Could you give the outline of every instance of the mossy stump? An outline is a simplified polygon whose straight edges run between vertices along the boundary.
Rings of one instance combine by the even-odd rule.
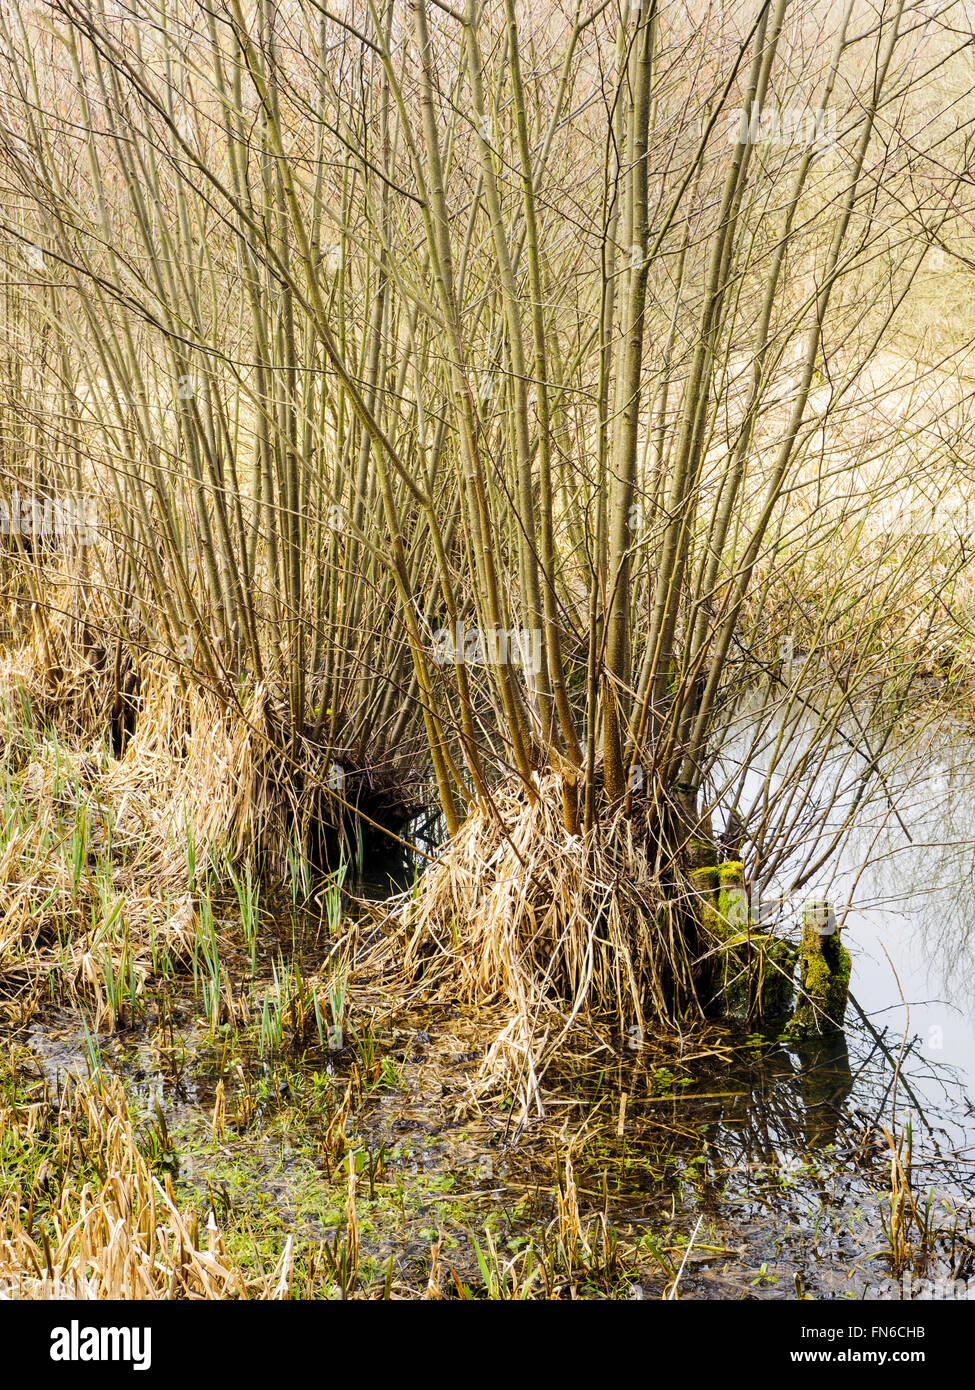
[[[761,929],[752,921],[742,862],[734,860],[691,870],[689,877],[698,902],[703,933],[715,962],[712,974],[714,1011],[739,1021],[761,1021],[785,1015],[792,1001],[795,951],[788,943]]]
[[[836,922],[832,907],[827,902],[810,902],[805,905],[802,936],[799,951],[799,1000],[783,1036],[787,1040],[804,1038],[843,1028],[848,999],[851,959],[840,938],[840,929]]]

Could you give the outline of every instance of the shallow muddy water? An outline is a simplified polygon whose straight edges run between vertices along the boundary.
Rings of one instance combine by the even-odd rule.
[[[559,1243],[569,1199],[593,1258],[555,1284],[554,1296],[637,1298],[975,1298],[972,1195],[975,1191],[975,1114],[967,1093],[975,1088],[975,916],[972,912],[975,762],[967,735],[949,730],[936,741],[917,740],[884,765],[883,786],[868,799],[855,799],[862,754],[840,749],[835,763],[819,769],[800,811],[810,826],[802,854],[777,863],[774,843],[758,845],[768,871],[752,906],[784,932],[797,932],[803,899],[828,897],[836,905],[854,961],[851,1005],[845,1037],[787,1048],[758,1035],[719,1029],[702,1044],[598,1052],[554,1089],[545,1123],[517,1124],[511,1111],[470,1108],[468,1086],[491,1032],[453,1008],[355,1010],[341,1049],[265,1050],[206,1024],[186,987],[166,1017],[91,1039],[72,1015],[48,1009],[35,1018],[25,1039],[51,1082],[86,1073],[93,1062],[118,1073],[183,1189],[248,1221],[273,1254],[288,1233],[308,1242],[336,1240],[346,1219],[343,1165],[357,1164],[363,1269],[417,1295],[425,1286],[436,1241],[453,1284],[483,1297],[486,1230],[504,1266]],[[893,1268],[886,1256],[891,1194],[889,1134],[899,1136],[913,1128],[912,1191],[929,1213],[928,1259]],[[259,996],[289,926],[284,922],[264,940],[250,989]],[[352,1095],[346,1157],[329,1158],[329,1127],[337,1106]],[[764,780],[754,750],[739,804],[761,803]],[[321,966],[326,947],[314,932],[297,944],[307,971]],[[218,1140],[211,1116],[220,1082],[226,1094],[228,1123]],[[772,741],[765,767],[769,778],[788,776],[790,762],[774,762]],[[628,1251],[625,1262],[606,1252],[607,1231]],[[816,864],[835,834],[839,845],[831,864]],[[361,892],[389,885],[389,865]],[[227,966],[247,975],[244,955]]]

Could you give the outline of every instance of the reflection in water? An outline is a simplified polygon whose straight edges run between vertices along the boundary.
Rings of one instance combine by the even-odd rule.
[[[752,872],[754,905],[768,924],[796,938],[804,900],[831,898],[845,927],[853,961],[852,994],[896,1056],[905,1035],[911,1039],[912,1089],[919,1104],[949,1105],[957,1124],[967,1120],[970,1107],[958,1087],[949,1082],[945,1067],[956,1068],[962,1088],[975,1090],[975,761],[975,742],[956,724],[905,731],[877,758],[867,736],[838,736],[833,752],[811,764],[814,723],[793,720],[788,730],[773,719],[756,719],[725,749],[712,775],[713,784],[728,804],[737,804],[746,824],[758,827],[744,849]],[[779,798],[776,818],[769,810],[773,798]]]
[[[853,1089],[854,1082],[845,1034],[838,1031],[817,1039],[810,1039],[797,1043],[799,1089],[805,1113],[805,1142],[810,1149],[820,1149],[836,1142],[845,1103]]]

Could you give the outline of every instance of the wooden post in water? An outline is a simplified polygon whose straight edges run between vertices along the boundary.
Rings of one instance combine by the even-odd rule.
[[[840,931],[832,905],[823,899],[806,902],[804,909],[802,938],[799,949],[799,995],[796,1006],[785,1033],[786,1037],[801,1037],[826,1032],[843,1026],[848,998],[850,969],[851,963],[849,954],[841,942]]]
[[[753,922],[742,861],[730,860],[718,865],[708,865],[693,869],[689,876],[697,903],[703,935],[713,964],[709,983],[713,993],[709,1002],[714,1011],[743,1022],[757,1022],[786,1015],[791,1002],[795,950],[790,944]]]

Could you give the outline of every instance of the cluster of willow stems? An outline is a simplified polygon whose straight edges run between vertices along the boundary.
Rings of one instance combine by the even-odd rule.
[[[925,505],[937,515],[966,492],[964,347],[914,358],[897,350],[935,254],[950,261],[965,232],[970,115],[962,33],[905,1],[752,0],[739,6],[586,0],[532,6],[511,0],[49,0],[0,6],[0,235],[4,328],[0,447],[5,492],[95,499],[96,543],[52,548],[11,536],[6,562],[13,625],[59,623],[83,649],[107,631],[143,672],[166,669],[241,719],[258,685],[275,701],[282,759],[305,789],[331,765],[389,768],[405,782],[429,771],[449,833],[507,777],[535,796],[539,770],[558,772],[566,832],[585,835],[609,806],[651,804],[658,825],[694,830],[716,806],[744,817],[758,857],[771,869],[809,835],[810,787],[839,749],[853,806],[880,774],[881,758],[929,653],[964,644],[967,535],[882,518],[923,475]]]

